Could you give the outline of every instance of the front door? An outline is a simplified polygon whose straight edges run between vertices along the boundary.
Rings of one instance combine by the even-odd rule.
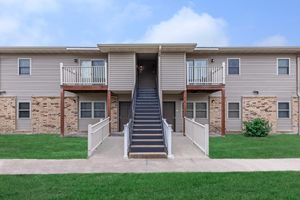
[[[119,131],[123,131],[124,127],[125,124],[128,123],[129,119],[129,115],[131,107],[131,103],[129,102],[119,102]]]
[[[176,120],[175,115],[175,102],[163,102],[163,119],[164,117],[167,121],[167,123],[172,125],[173,131],[175,131],[175,124]]]

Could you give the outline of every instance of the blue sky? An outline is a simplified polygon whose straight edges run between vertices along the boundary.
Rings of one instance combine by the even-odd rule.
[[[236,0],[197,0],[191,1],[173,0],[71,0],[0,0],[0,46],[24,45],[78,46],[94,46],[98,43],[132,43],[155,42],[197,42],[199,46],[280,46],[284,45],[295,46],[300,46],[300,1],[294,0],[251,0],[246,1]]]

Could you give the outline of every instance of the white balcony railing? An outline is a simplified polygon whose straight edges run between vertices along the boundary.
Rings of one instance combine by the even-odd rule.
[[[221,67],[202,67],[188,66],[187,69],[187,85],[210,85],[225,84],[225,63],[223,63]]]
[[[60,71],[61,85],[107,85],[107,65],[101,66],[93,66],[89,67],[77,66],[64,66],[61,62],[60,67]]]

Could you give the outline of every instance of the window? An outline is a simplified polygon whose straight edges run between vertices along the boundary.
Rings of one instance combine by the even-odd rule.
[[[80,118],[105,118],[106,111],[105,102],[80,102]]]
[[[94,102],[94,118],[105,118],[105,103],[103,102]]]
[[[29,58],[19,58],[18,61],[18,71],[19,75],[29,75],[31,74],[30,70],[31,72],[31,59]]]
[[[279,75],[289,75],[289,69],[290,63],[290,59],[280,58],[278,60],[277,58],[278,74]]]
[[[240,117],[240,106],[239,102],[228,102],[228,118],[231,119],[239,119]]]
[[[30,117],[30,102],[18,102],[18,118],[23,119],[29,119]]]
[[[228,58],[228,75],[239,75],[240,73],[240,59],[238,58]]]
[[[194,108],[193,103],[189,102],[187,104],[186,117],[189,118],[193,118],[194,116],[194,111],[193,106]]]
[[[196,109],[196,118],[205,118],[206,120],[207,116],[207,102],[197,102],[195,103]]]
[[[208,113],[207,109],[208,107],[208,103],[206,102],[187,102],[187,106],[186,117],[189,118],[193,119],[194,118],[204,118],[204,119],[208,118]]]
[[[92,118],[92,102],[81,102],[80,107],[80,114],[81,118]]]
[[[290,118],[290,103],[288,102],[278,102],[278,118]]]

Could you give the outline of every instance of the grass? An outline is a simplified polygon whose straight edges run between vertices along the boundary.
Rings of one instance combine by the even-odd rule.
[[[227,200],[242,199],[299,199],[300,177],[300,172],[253,172],[251,173],[171,173],[149,174],[81,174],[59,175],[10,175],[0,176],[0,199],[66,199],[130,199],[134,200],[151,199],[223,199]]]
[[[87,139],[78,137],[65,137],[63,138],[58,135],[53,135],[39,134],[37,135],[0,135],[0,159],[13,159],[11,158],[20,159],[56,159],[87,158]]]
[[[296,135],[289,135],[285,134],[277,135],[270,135],[266,137],[246,137],[242,135],[230,135],[230,134],[223,137],[210,137],[210,157],[213,158],[300,158],[300,136]]]

